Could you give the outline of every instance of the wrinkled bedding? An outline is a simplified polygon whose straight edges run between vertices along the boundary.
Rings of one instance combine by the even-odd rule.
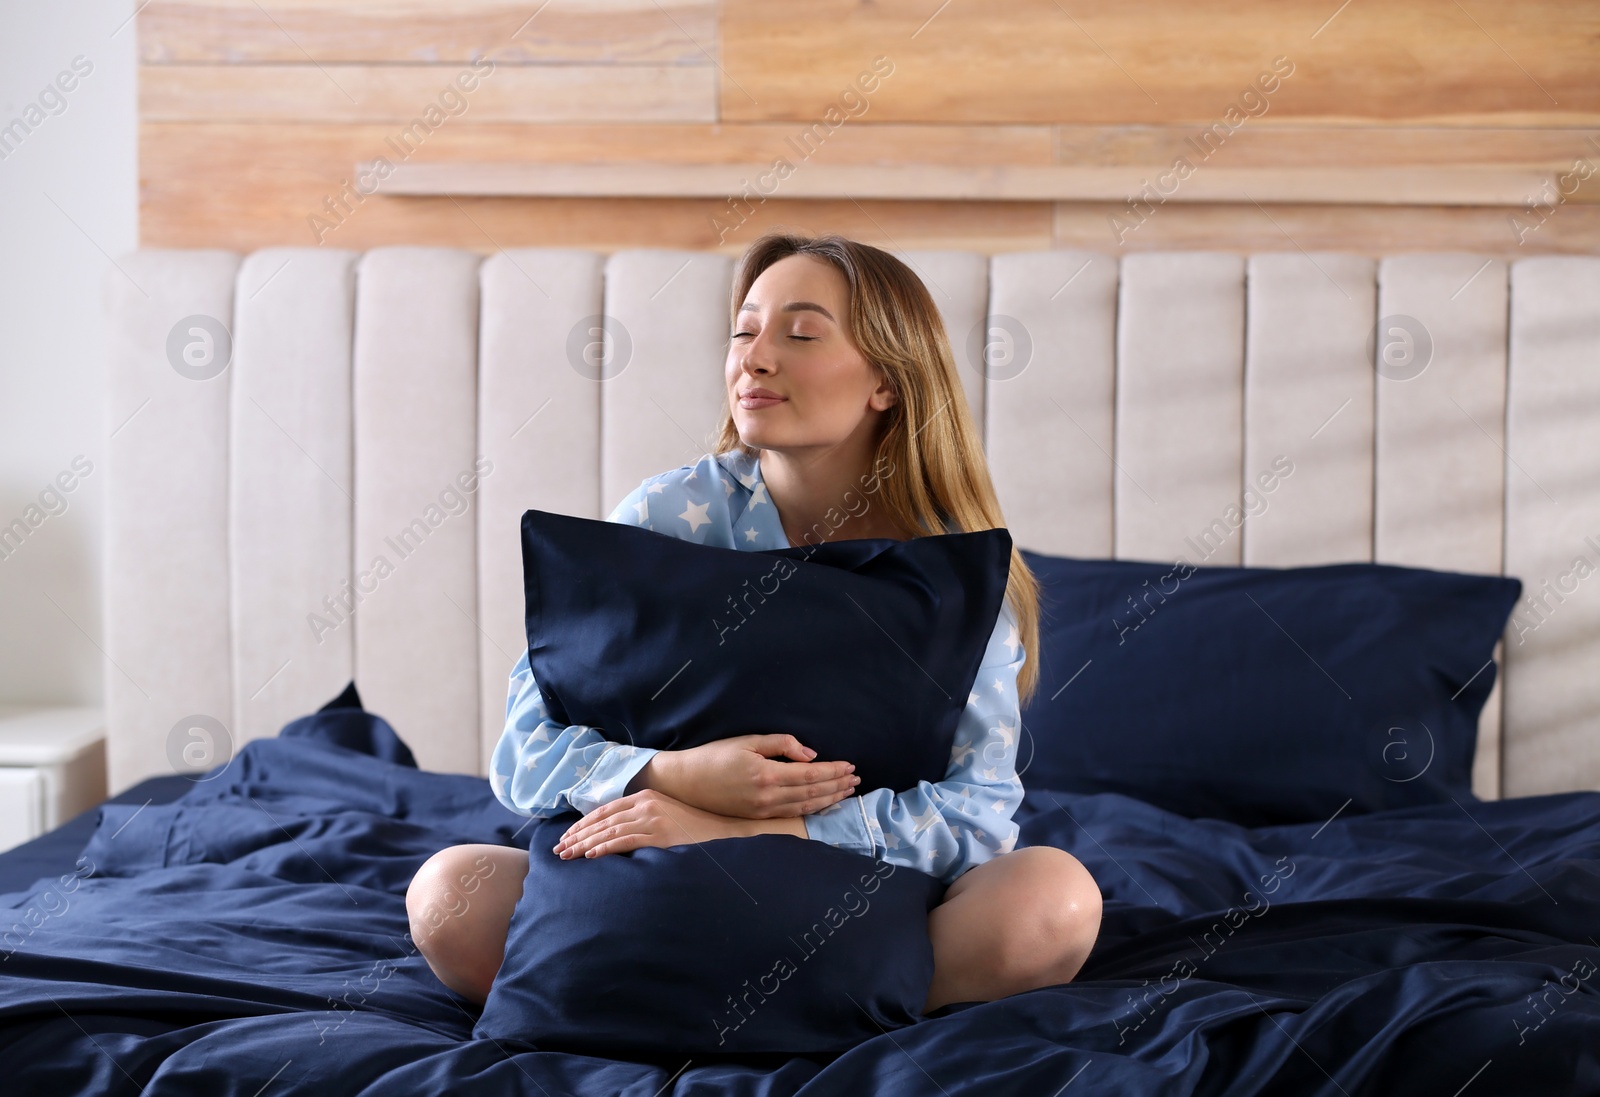
[[[489,842],[526,847],[532,827],[498,803],[482,778],[426,772],[318,737],[313,715],[294,738],[258,739],[170,804],[103,804],[95,831],[74,863],[0,899],[0,1086],[6,1093],[314,1095],[420,1093],[711,1095],[1080,1093],[1282,1095],[1382,1093],[1600,1094],[1600,792],[1335,815],[1322,823],[1254,829],[1172,815],[1130,797],[1029,788],[1018,813],[1023,844],[1058,845],[1093,871],[1107,899],[1100,941],[1078,980],[985,1003],[953,1003],[912,1027],[871,1038],[842,1054],[706,1063],[685,1056],[650,1061],[507,1049],[471,1036],[477,1008],[439,984],[409,938],[404,892],[419,864],[448,843]]]

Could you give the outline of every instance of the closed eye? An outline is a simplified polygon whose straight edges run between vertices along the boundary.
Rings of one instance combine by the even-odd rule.
[[[816,341],[816,337],[812,337],[795,334],[790,336],[790,338],[805,341]],[[740,337],[752,337],[756,333],[746,332],[735,332],[732,337],[736,339]]]

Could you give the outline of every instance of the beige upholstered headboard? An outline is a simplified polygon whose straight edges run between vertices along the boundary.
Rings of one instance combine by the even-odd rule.
[[[113,277],[106,642],[110,780],[114,793],[150,774],[222,761],[227,751],[321,705],[354,677],[368,706],[394,723],[425,768],[482,774],[502,723],[507,677],[523,646],[518,517],[529,507],[601,518],[645,476],[690,462],[709,449],[720,400],[732,260],[722,254],[665,250],[472,252],[388,247],[363,254],[319,249],[135,252]],[[907,252],[942,310],[1012,534],[1021,547],[1066,555],[1282,566],[1365,560],[1521,576],[1526,592],[1500,647],[1504,670],[1482,718],[1476,788],[1487,797],[1600,787],[1600,257],[1547,257],[1507,263],[1469,254],[1398,255],[1042,252]],[[1275,464],[1281,475],[1269,494],[1256,485]]]

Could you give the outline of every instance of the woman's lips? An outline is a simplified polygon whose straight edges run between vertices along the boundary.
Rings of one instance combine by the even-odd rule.
[[[754,410],[764,408],[785,402],[786,398],[778,397],[758,397],[741,395],[738,402],[743,409]]]

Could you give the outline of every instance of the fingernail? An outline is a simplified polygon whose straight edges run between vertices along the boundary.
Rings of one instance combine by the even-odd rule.
[[[852,776],[851,781],[852,785],[860,784],[860,780],[859,776]]]

